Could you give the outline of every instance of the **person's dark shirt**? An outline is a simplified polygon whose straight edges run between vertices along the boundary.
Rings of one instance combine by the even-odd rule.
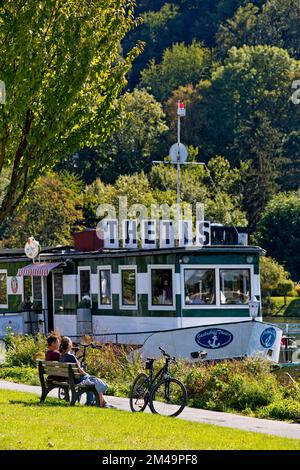
[[[68,363],[74,363],[78,365],[78,361],[74,355],[70,353],[68,353],[60,355],[59,360],[59,362]]]
[[[61,354],[57,351],[47,350],[45,354],[45,360],[48,361],[59,361],[60,355]]]
[[[47,350],[45,354],[45,360],[48,361],[59,361],[60,355],[61,354],[57,351]],[[49,375],[47,378],[48,381],[56,381],[63,382],[65,379],[61,377],[57,376]]]
[[[65,354],[60,355],[59,362],[66,363],[73,363],[78,365],[79,367],[80,365],[78,361],[74,355],[70,353],[67,353]],[[75,379],[75,383],[79,383],[82,381],[82,377],[81,379]]]

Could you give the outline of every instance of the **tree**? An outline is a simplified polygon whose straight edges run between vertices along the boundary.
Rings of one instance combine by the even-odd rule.
[[[194,205],[196,202],[204,204],[205,217],[209,220],[227,225],[233,224],[243,226],[247,226],[247,220],[245,214],[241,208],[241,190],[245,167],[240,170],[231,168],[229,162],[222,157],[215,157],[210,160],[206,169],[202,166],[193,167],[189,166],[181,172],[181,202]],[[159,165],[153,168],[149,176],[151,187],[160,193],[159,200],[163,202],[165,193],[168,204],[176,203],[177,168]]]
[[[292,279],[296,280],[300,280],[300,253],[299,249],[300,239],[300,202],[299,193],[293,192],[288,193],[280,193],[272,198],[262,215],[261,219],[257,227],[257,231],[255,237],[256,242],[266,250],[268,255],[275,259],[281,264],[290,272]]]
[[[149,61],[154,58],[160,60],[164,49],[168,47],[172,44],[173,38],[170,38],[170,29],[178,16],[178,6],[173,4],[166,3],[157,11],[152,11],[149,5],[148,10],[143,12],[140,16],[141,22],[124,40],[124,46],[125,50],[130,50],[138,41],[142,41],[145,45],[143,53],[139,55],[134,63],[129,75],[129,88],[133,88],[139,81],[141,72],[146,66]]]
[[[292,83],[300,74],[300,62],[290,57],[286,51],[275,47],[263,46],[245,47],[238,49],[232,47],[224,64],[213,71],[211,80],[201,82],[197,88],[201,96],[198,107],[198,112],[202,122],[202,130],[198,132],[201,147],[205,153],[206,158],[218,154],[224,155],[234,166],[246,160],[251,162],[247,183],[244,188],[246,206],[250,225],[254,228],[268,200],[277,191],[281,173],[285,171],[286,160],[297,162],[297,148],[285,145],[291,134],[297,130],[297,118],[300,114],[299,107],[292,104],[291,97]]]
[[[264,257],[266,256],[260,258],[260,273],[261,289],[263,297],[269,296],[275,289],[277,289],[279,284],[286,281],[289,277],[289,273],[286,272],[283,266],[282,266],[274,259],[270,257]]]
[[[82,204],[82,200],[81,193],[83,188],[81,182],[75,177],[66,173],[58,174],[51,173],[40,178],[37,182],[35,187],[28,195],[27,201],[25,206],[18,209],[11,221],[5,234],[5,238],[1,245],[8,247],[23,247],[29,236],[33,236],[40,242],[42,246],[51,246],[72,244],[72,232],[82,224],[83,216],[81,208]]]
[[[248,0],[171,0],[167,3],[161,0],[142,0],[138,2],[137,10],[142,20],[141,24],[127,35],[123,43],[124,50],[130,50],[133,45],[140,39],[145,42],[145,47],[143,52],[134,63],[132,69],[129,81],[131,89],[138,84],[140,73],[146,66],[150,59],[154,59],[156,63],[160,63],[166,48],[170,48],[173,44],[183,42],[188,46],[195,40],[210,48],[215,47],[215,36],[219,26],[234,15],[238,7],[243,6],[248,3]],[[252,0],[252,3],[257,6],[261,6],[266,0]]]
[[[239,8],[233,18],[228,20],[225,24],[221,25],[217,34],[217,40],[218,48],[224,55],[233,46],[239,47],[245,44],[250,45],[257,45],[261,44],[280,47],[287,50],[291,57],[300,59],[300,5],[298,0],[268,0],[263,6],[261,10],[251,3]]]
[[[181,121],[181,142],[197,147],[202,143],[198,136],[201,135],[201,129],[203,125],[202,121],[202,117],[199,113],[199,104],[201,97],[196,86],[189,84],[188,85],[182,86],[173,91],[171,95],[164,104],[164,108],[167,116],[167,120],[170,130],[168,134],[168,140],[170,144],[177,141],[177,126],[178,118],[177,114],[178,100],[183,100],[186,111],[186,116]]]
[[[143,173],[137,173],[129,176],[125,175],[120,175],[114,185],[105,184],[98,178],[90,185],[86,187],[83,197],[83,210],[85,218],[85,224],[90,227],[95,227],[100,220],[97,214],[97,209],[99,205],[106,204],[112,205],[115,209],[117,217],[119,213],[119,197],[125,196],[127,199],[127,208],[134,204],[142,204],[149,208],[155,201],[147,176]]]
[[[142,170],[146,172],[150,169],[152,160],[159,156],[164,142],[164,135],[168,128],[165,123],[165,116],[161,104],[156,101],[154,97],[145,90],[141,90],[135,89],[132,93],[126,92],[120,100],[123,111],[122,119],[122,123],[116,131],[110,136],[106,142],[93,149],[84,149],[75,153],[72,158],[66,157],[58,167],[72,171],[89,184],[98,177],[104,182],[109,183],[113,183],[119,176],[124,174],[131,175]]]
[[[226,224],[247,225],[245,214],[241,209],[241,182],[243,178],[243,171],[231,168],[227,160],[221,157],[216,157],[209,162],[208,171],[200,167],[190,167],[182,171],[181,186],[181,206],[183,210],[190,204],[195,206],[196,201],[205,205],[205,216],[210,220]],[[156,165],[147,176],[143,172],[130,175],[120,175],[113,185],[103,183],[100,179],[95,180],[92,184],[86,187],[83,196],[83,209],[86,225],[94,228],[99,221],[97,214],[97,207],[102,204],[114,205],[116,216],[119,212],[119,197],[123,196],[127,197],[127,206],[128,212],[131,205],[140,204],[144,205],[148,212],[147,216],[151,218],[151,205],[159,206],[176,204],[176,192],[177,174],[175,168],[164,165]],[[160,218],[162,214],[162,208],[157,207],[156,213]],[[195,216],[195,211],[189,215]],[[212,185],[211,176],[215,183]]]
[[[228,51],[234,46],[239,48],[245,45],[252,45],[256,43],[255,30],[257,23],[257,17],[260,10],[259,8],[251,3],[241,6],[236,12],[233,18],[227,20],[226,23],[220,25],[219,29],[216,36],[217,50],[218,54],[225,58]]]
[[[0,133],[1,142],[0,163],[0,176],[3,171],[9,171],[10,176],[0,208],[0,224],[11,214],[22,201],[39,176],[54,164],[63,154],[69,154],[86,145],[94,145],[105,139],[114,126],[119,111],[115,104],[118,95],[126,83],[125,76],[137,51],[133,48],[124,59],[119,54],[121,41],[134,24],[133,12],[134,0],[95,0],[91,1],[59,0],[24,1],[0,1],[0,74],[7,87],[7,103],[1,108]]]
[[[141,72],[141,86],[146,88],[160,101],[166,100],[171,94],[175,90],[180,86],[191,84],[193,85],[206,78],[210,75],[210,71],[212,59],[211,51],[194,41],[190,46],[185,46],[183,43],[179,44],[174,44],[171,48],[164,50],[162,62],[158,64],[153,61],[151,61],[148,67]]]

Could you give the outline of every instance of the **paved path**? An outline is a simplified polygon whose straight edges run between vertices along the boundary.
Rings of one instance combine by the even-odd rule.
[[[179,417],[178,419],[182,419],[190,421],[198,422],[243,430],[279,436],[289,438],[300,439],[300,424],[289,423],[280,421],[271,420],[248,417],[230,413],[211,411],[186,407]],[[15,391],[35,393],[41,395],[41,387],[14,383],[6,381],[0,380],[0,389],[17,390]],[[125,398],[113,397],[108,397],[109,402],[116,406],[119,409],[125,411],[130,411],[129,400]],[[57,397],[57,390],[54,390],[48,394],[53,397]]]

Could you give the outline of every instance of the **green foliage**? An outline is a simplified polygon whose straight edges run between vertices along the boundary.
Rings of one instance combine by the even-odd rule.
[[[133,352],[130,348],[122,346],[117,346],[113,344],[108,344],[99,349],[89,349],[87,356],[87,367],[90,374],[98,376],[109,382],[118,386],[113,385],[114,394],[120,393],[120,386],[123,384],[124,389],[128,395],[130,389],[130,385],[138,373],[142,371],[142,365],[136,356],[134,356]]]
[[[191,406],[222,411],[228,411],[231,409],[242,411],[249,409],[253,411],[272,402],[277,396],[277,383],[275,378],[270,373],[266,363],[257,359],[247,359],[246,361],[238,362],[226,362],[214,365],[202,366],[195,366],[187,375],[185,381]]]
[[[170,419],[149,413],[130,413],[120,410],[113,410],[105,409],[97,410],[93,407],[77,406],[70,408],[64,401],[49,397],[44,405],[39,403],[39,397],[33,394],[0,389],[1,411],[1,450],[43,450],[47,449],[62,450],[92,450],[103,451],[136,449],[156,452],[160,449],[169,449],[171,452],[178,449],[178,454],[183,450],[190,453],[196,449],[206,450],[275,450],[274,454],[277,459],[278,450],[299,450],[300,439],[290,439],[253,432],[244,431],[179,419]]]
[[[205,215],[211,220],[226,224],[247,225],[245,214],[241,209],[241,192],[244,170],[233,169],[223,157],[214,157],[208,164],[208,171],[202,167],[188,167],[182,171],[181,182],[181,199],[182,211],[189,204],[193,205],[197,202],[205,203]],[[132,205],[143,204],[148,210],[148,215],[150,216],[151,205],[157,205],[156,213],[159,217],[162,213],[162,205],[167,204],[171,206],[176,203],[176,196],[177,174],[175,168],[164,165],[158,165],[153,167],[148,176],[143,173],[137,173],[130,176],[120,175],[114,185],[106,185],[98,179],[86,188],[83,197],[83,211],[87,225],[94,227],[100,219],[108,213],[97,214],[97,207],[101,204],[108,204],[115,207],[116,211],[111,217],[118,216],[119,197],[126,196],[128,208]],[[215,182],[215,187],[212,183],[208,172],[209,171]],[[133,207],[138,211],[140,207]],[[128,215],[133,218],[134,213]],[[190,149],[191,154],[194,149]]]
[[[300,405],[299,401],[290,400],[284,399],[286,400],[278,400],[274,402],[269,404],[265,407],[261,408],[257,413],[258,417],[265,418],[269,418],[279,420],[289,420],[299,422],[300,418]]]
[[[250,47],[246,46],[239,49],[232,47],[225,62],[213,71],[211,80],[200,83],[198,90],[202,98],[197,108],[202,120],[201,133],[202,145],[207,158],[220,153],[234,165],[246,160],[250,163],[244,188],[244,207],[247,211],[250,224],[254,227],[267,203],[285,178],[290,178],[289,170],[286,174],[286,163],[294,161],[292,173],[297,171],[299,163],[295,147],[291,153],[284,147],[284,142],[289,139],[290,134],[296,131],[299,108],[291,103],[291,84],[300,74],[300,62],[290,57],[286,51],[275,47],[263,46]],[[284,171],[284,179],[280,173]]]
[[[1,46],[0,63],[1,79],[6,83],[7,95],[6,105],[1,109],[0,132],[1,140],[0,173],[4,170],[9,172],[9,179],[0,208],[0,224],[22,202],[28,190],[32,187],[39,176],[54,165],[63,154],[69,154],[86,145],[94,145],[106,139],[118,119],[119,110],[116,104],[116,99],[126,83],[125,76],[138,49],[130,50],[126,57],[120,57],[120,43],[134,23],[133,12],[135,4],[134,0],[94,0],[90,2],[79,2],[72,0],[61,2],[54,0],[41,1],[29,0],[25,2],[0,2],[0,40]]]
[[[10,367],[17,366],[15,367],[28,366],[36,366],[36,360],[38,356],[46,350],[47,346],[46,339],[44,335],[38,333],[35,337],[31,336],[15,336],[9,349],[6,354],[6,364]]]
[[[300,201],[298,193],[291,192],[278,194],[272,198],[262,215],[261,219],[258,225],[256,236],[256,240],[261,246],[267,250],[268,254],[274,258],[280,263],[284,265],[286,269],[290,272],[292,279],[297,280],[300,278],[300,272],[299,268],[300,264],[299,241],[300,225]]]
[[[262,308],[264,316],[270,316],[274,315],[278,316],[282,316],[284,322],[284,317],[293,317],[291,318],[299,317],[300,311],[300,301],[299,297],[285,297],[273,296],[271,297],[263,298],[263,308]]]
[[[171,373],[185,383],[188,394],[188,405],[193,407],[231,412],[235,411],[256,416],[298,420],[300,403],[299,384],[281,385],[270,371],[270,362],[259,358],[248,358],[241,361],[227,361],[207,364],[201,363],[190,364],[182,360],[171,366]],[[145,366],[132,347],[109,344],[100,344],[100,349],[88,349],[87,356],[87,368],[89,373],[99,377],[108,382],[109,386],[108,394],[119,396],[129,396],[132,383],[137,374],[145,370]],[[31,337],[14,337],[14,347],[8,351],[6,364],[0,366],[0,378],[27,383],[36,384],[37,378],[37,370],[35,358],[45,350],[45,337],[39,334],[35,339]],[[163,365],[164,361],[160,360],[155,363],[156,371]]]
[[[29,366],[23,364],[20,366],[14,366],[0,365],[0,379],[14,382],[19,383],[24,383],[30,385],[40,385],[40,382],[38,374],[37,368],[33,368]]]
[[[195,85],[201,80],[209,77],[212,59],[210,51],[197,42],[193,42],[189,47],[182,44],[174,44],[170,49],[166,49],[163,54],[163,58],[161,64],[156,64],[155,61],[150,62],[148,68],[144,69],[141,74],[141,86],[146,87],[155,97],[161,101],[166,100],[174,90],[181,86],[189,84]]]
[[[287,50],[291,56],[299,59],[300,43],[300,8],[298,0],[267,0],[261,10],[250,3],[243,7],[239,8],[233,18],[228,20],[225,24],[221,25],[218,32],[217,37],[218,48],[224,53],[234,46],[239,47],[245,44],[252,45],[265,44],[280,47]]]
[[[152,1],[147,0],[138,2],[137,10],[142,19],[141,24],[127,35],[124,42],[124,49],[128,50],[140,39],[145,42],[145,48],[143,52],[134,63],[132,69],[129,82],[132,89],[138,83],[140,76],[140,71],[144,69],[151,59],[154,59],[156,63],[160,63],[165,49],[171,47],[173,44],[183,42],[187,45],[191,44],[195,40],[202,43],[207,47],[215,47],[215,36],[219,26],[221,24],[233,16],[238,7],[243,6],[248,3],[248,0],[215,0],[207,2],[200,0],[173,0],[167,3],[159,0]],[[261,6],[266,0],[252,0],[252,4]]]
[[[228,161],[218,156],[211,159],[206,170],[202,166],[192,167],[188,167],[181,172],[181,199],[182,203],[194,204],[196,202],[202,202],[205,206],[205,216],[210,220],[226,224],[234,224],[242,226],[248,225],[245,215],[241,209],[241,192],[243,177],[243,170],[239,170],[231,167]],[[163,200],[164,192],[172,190],[174,204],[176,201],[176,193],[177,175],[176,168],[160,165],[153,167],[149,176],[151,185],[155,190],[161,192],[161,200]],[[216,184],[212,184],[209,174],[213,179]]]
[[[289,295],[290,296],[294,296],[295,292],[294,288],[294,284],[292,280],[284,280],[286,281],[279,282],[277,287],[275,290],[275,295],[281,295],[285,297]]]
[[[270,257],[260,257],[260,273],[261,289],[263,296],[270,295],[272,291],[275,291],[278,287],[279,283],[285,282],[288,279],[289,275],[285,270],[283,266],[282,266],[275,260]]]
[[[234,46],[239,48],[246,44],[253,44],[255,36],[254,31],[257,20],[257,15],[260,10],[259,8],[251,3],[247,3],[245,6],[239,7],[232,19],[228,19],[226,23],[221,25],[216,36],[217,47],[218,53],[225,56],[229,49]]]
[[[103,182],[110,183],[115,182],[119,175],[125,174],[129,175],[143,170],[147,172],[151,166],[151,161],[160,153],[165,134],[168,129],[165,122],[165,116],[161,104],[151,95],[145,90],[141,90],[135,89],[132,93],[126,92],[119,101],[122,110],[122,123],[106,142],[94,148],[90,149],[86,148],[77,152],[70,158],[68,154],[57,168],[64,168],[76,174],[84,181],[89,184],[94,181],[96,176],[100,177]]]
[[[165,116],[161,104],[151,95],[145,90],[140,90],[136,89],[131,93],[127,93],[123,96],[121,101],[124,108],[123,123],[117,131],[108,139],[107,143],[103,144],[97,148],[99,163],[98,175],[106,182],[114,182],[119,175],[130,175],[136,172],[149,171],[152,162],[162,149],[161,145],[165,134],[168,129],[165,122]]]
[[[7,247],[21,247],[30,236],[33,236],[44,246],[66,245],[72,243],[72,233],[82,220],[82,212],[80,207],[82,203],[81,190],[82,192],[82,183],[74,176],[66,173],[58,174],[51,174],[41,177],[34,188],[29,194],[26,206],[18,210],[10,222],[5,234],[5,239],[2,244]]]

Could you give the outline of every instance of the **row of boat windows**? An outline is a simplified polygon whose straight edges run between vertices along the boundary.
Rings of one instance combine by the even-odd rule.
[[[185,268],[183,272],[184,286],[184,302],[186,306],[193,305],[215,305],[217,292],[216,289],[216,269],[195,269]],[[220,297],[219,301],[221,305],[241,305],[249,303],[250,293],[250,271],[247,269],[219,269],[219,293]],[[169,268],[151,268],[151,283],[150,287],[151,303],[152,306],[174,306],[175,302],[173,280],[173,270]],[[121,305],[134,307],[137,303],[136,286],[136,273],[135,269],[122,269],[121,274]],[[99,270],[99,303],[103,306],[112,304],[111,285],[111,271],[108,269]],[[89,295],[89,271],[81,271],[80,286],[81,297],[85,295]]]
[[[250,296],[250,271],[246,269],[221,269],[217,271],[213,269],[184,268],[183,272],[184,292],[184,302],[185,306],[200,305],[212,305],[216,304],[217,291],[216,286],[216,275],[219,274],[219,301],[221,305],[239,305],[248,303]],[[175,301],[173,272],[172,268],[151,268],[151,283],[150,288],[152,306],[174,306]],[[121,269],[121,305],[134,307],[137,303],[136,274],[136,269]],[[111,270],[108,268],[99,270],[99,306],[112,306]],[[41,277],[24,277],[24,300],[42,300],[42,292]],[[79,272],[79,278],[80,300],[85,296],[90,296],[91,289],[90,270],[82,268]],[[63,300],[63,275],[59,272],[53,272],[53,292],[55,300]],[[0,304],[7,304],[7,277],[6,273],[0,273]]]

